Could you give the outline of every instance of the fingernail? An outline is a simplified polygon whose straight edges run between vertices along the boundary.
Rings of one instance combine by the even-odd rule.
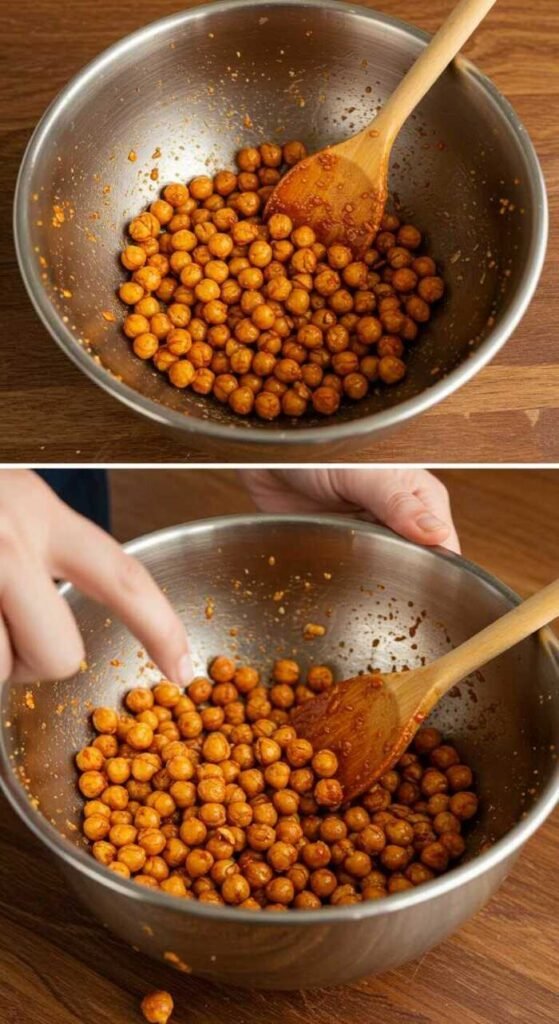
[[[418,526],[423,530],[427,532],[434,532],[444,530],[448,533],[448,525],[430,513],[425,513],[418,517],[416,521]]]
[[[180,657],[178,665],[178,672],[177,683],[182,686],[186,686],[193,680],[194,672],[190,654],[186,653]]]

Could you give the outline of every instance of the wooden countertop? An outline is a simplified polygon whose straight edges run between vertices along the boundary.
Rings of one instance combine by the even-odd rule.
[[[547,181],[551,203],[552,231],[546,267],[535,299],[514,337],[496,359],[459,392],[399,432],[347,457],[349,461],[495,461],[559,461],[559,364],[556,357],[556,331],[559,320],[559,295],[552,266],[558,255],[559,169],[559,6],[556,0],[539,0],[532,10],[523,0],[501,0],[465,51],[493,80],[514,105],[534,141]],[[19,461],[111,462],[210,461],[174,438],[163,436],[153,424],[138,417],[94,385],[60,351],[40,323],[31,306],[20,279],[8,229],[0,237],[4,316],[0,394],[0,460]],[[124,34],[181,6],[176,0],[160,0],[156,6],[146,0],[73,0],[20,0],[16,6],[4,4],[0,20],[5,45],[3,74],[0,78],[0,197],[2,222],[7,226],[17,169],[30,132],[50,100],[81,66]],[[378,8],[434,31],[453,5],[454,0],[432,0],[427,6],[411,0],[372,0]]]
[[[418,961],[395,971],[342,988],[307,992],[265,993],[220,988],[183,975],[130,950],[96,923],[67,889],[47,854],[0,798],[0,1022],[10,1024],[140,1024],[139,1000],[153,987],[171,990],[177,1007],[171,1024],[390,1024],[557,1024],[559,989],[559,890],[557,879],[559,812],[552,816],[527,845],[513,871],[493,900],[457,933]],[[559,471],[521,471],[452,471],[441,474],[450,489],[464,552],[526,595],[559,574],[556,515],[559,504]],[[115,534],[123,539],[163,525],[220,513],[244,511],[251,506],[232,472],[192,471],[187,484],[180,471],[159,474],[157,509],[153,500],[153,472],[133,471],[112,473]]]

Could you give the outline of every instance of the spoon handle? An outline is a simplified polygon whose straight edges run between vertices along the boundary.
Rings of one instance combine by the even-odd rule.
[[[515,645],[559,616],[559,578],[536,593],[456,648],[435,661],[424,670],[426,675],[433,671],[433,687],[435,700],[466,676]]]
[[[446,20],[388,100],[373,123],[375,129],[381,134],[386,136],[391,144],[407,118],[459,51],[470,36],[492,7],[497,0],[461,0]]]

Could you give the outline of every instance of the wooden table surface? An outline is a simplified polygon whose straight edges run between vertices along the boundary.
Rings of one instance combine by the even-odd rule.
[[[395,971],[342,988],[298,993],[261,993],[215,987],[138,955],[107,933],[71,895],[44,850],[0,798],[0,1022],[12,1024],[140,1024],[139,1001],[153,987],[171,990],[176,1006],[173,1024],[416,1024],[557,1024],[559,1001],[559,888],[557,883],[559,812],[552,816],[527,845],[513,871],[493,900],[456,934],[416,962]],[[450,489],[464,552],[526,594],[559,574],[556,516],[559,501],[559,472],[537,470],[528,474],[517,471],[460,471],[441,473]],[[192,470],[186,482],[184,471],[161,472],[157,485],[158,502],[153,502],[153,472],[132,470],[112,472],[114,531],[121,540],[162,525],[224,512],[242,512],[251,506],[232,471]]]
[[[0,18],[3,70],[0,76],[0,215],[4,228],[0,238],[3,298],[2,372],[0,376],[0,460],[17,461],[113,462],[208,461],[204,456],[172,438],[163,437],[153,423],[139,418],[90,382],[58,349],[36,317],[20,280],[9,230],[10,208],[18,165],[32,128],[53,96],[83,64],[123,35],[182,6],[177,0],[118,0],[19,0],[18,5],[3,4]],[[546,267],[534,302],[514,336],[493,363],[453,396],[399,432],[347,458],[354,461],[523,461],[559,461],[559,364],[556,358],[556,330],[559,323],[559,290],[554,279],[553,261],[558,256],[559,192],[559,5],[556,0],[538,0],[528,8],[524,0],[500,0],[465,52],[487,73],[513,103],[536,145],[546,175],[551,204],[552,232]],[[371,0],[380,9],[434,31],[453,5],[455,0],[433,0],[427,5],[411,0]]]

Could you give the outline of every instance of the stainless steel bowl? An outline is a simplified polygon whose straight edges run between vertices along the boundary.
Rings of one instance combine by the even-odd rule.
[[[391,189],[404,213],[422,228],[449,285],[447,297],[412,354],[406,382],[343,409],[334,420],[310,420],[256,425],[236,417],[212,401],[174,390],[151,366],[136,360],[118,326],[122,315],[114,288],[121,275],[115,253],[123,242],[125,224],[169,181],[231,164],[239,144],[300,136],[312,151],[350,135],[369,120],[426,44],[426,34],[375,11],[324,0],[231,0],[192,9],[154,23],[110,48],[78,74],[44,114],[22,162],[15,203],[15,235],[21,270],[32,300],[46,327],[70,358],[97,383],[134,410],[183,435],[186,443],[238,460],[308,458],[355,448],[437,403],[469,379],[496,354],[518,324],[535,289],[543,261],[548,227],[545,187],[533,146],[511,106],[473,65],[462,58],[440,79],[401,133],[392,160]],[[116,322],[104,320],[102,311],[115,313]]]
[[[126,689],[152,674],[134,639],[101,608],[68,587],[64,592],[85,634],[89,669],[66,683],[3,686],[0,741],[3,787],[17,812],[55,856],[69,884],[92,911],[116,934],[158,959],[172,953],[197,974],[238,985],[284,989],[331,985],[390,968],[419,956],[459,926],[488,900],[505,876],[523,844],[550,812],[559,796],[559,663],[556,643],[549,633],[527,640],[448,695],[432,716],[476,771],[482,814],[469,835],[466,862],[442,877],[416,889],[362,905],[278,914],[246,911],[182,901],[117,878],[85,852],[79,837],[80,802],[75,784],[74,752],[90,740],[89,712],[96,703],[118,706]],[[162,531],[130,543],[126,549],[143,560],[189,624],[199,672],[211,656],[226,649],[267,669],[278,655],[296,656],[306,668],[311,661],[330,663],[340,676],[349,676],[372,664],[384,670],[430,659],[474,633],[519,601],[516,595],[479,568],[452,554],[417,547],[381,528],[340,517],[277,517],[252,515],[217,519]],[[302,629],[309,620],[328,624],[325,638],[304,642]],[[205,614],[210,599],[214,606],[213,618]]]

